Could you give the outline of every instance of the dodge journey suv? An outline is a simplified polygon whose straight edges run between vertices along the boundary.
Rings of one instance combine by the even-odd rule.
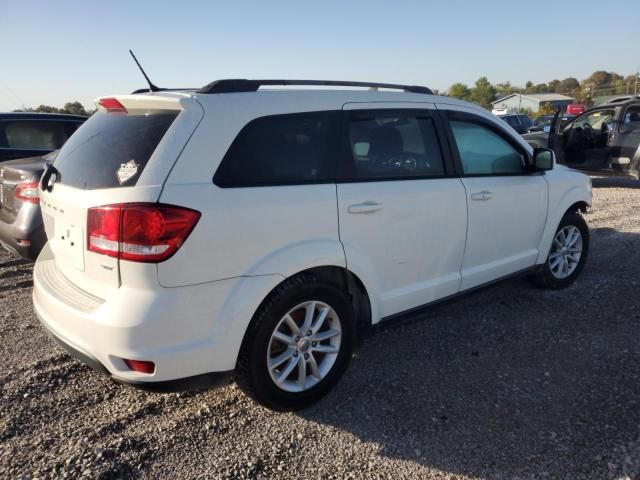
[[[70,138],[41,180],[40,199],[48,241],[34,268],[34,305],[39,320],[57,341],[79,359],[121,382],[157,392],[209,387],[235,380],[251,396],[272,409],[299,409],[320,398],[337,383],[346,368],[357,341],[369,327],[519,273],[527,274],[538,286],[561,289],[574,281],[584,266],[589,248],[589,232],[581,213],[592,203],[589,177],[556,164],[552,150],[531,147],[501,120],[479,107],[456,99],[435,96],[425,87],[347,82],[219,80],[197,90],[163,90],[99,98],[97,112]],[[335,87],[314,90],[313,84]]]

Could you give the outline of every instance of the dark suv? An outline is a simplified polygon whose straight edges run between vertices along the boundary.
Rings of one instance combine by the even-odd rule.
[[[44,155],[60,148],[76,129],[85,121],[86,117],[75,115],[40,113],[30,112],[13,112],[9,113],[0,113],[0,162],[8,160]]]
[[[550,147],[555,151],[558,162],[579,170],[600,174],[626,174],[638,177],[640,165],[640,98],[633,97],[624,101],[618,101],[590,109],[566,124],[559,121],[559,112],[555,117],[548,133],[542,132],[527,134],[523,136],[528,143],[534,147]]]
[[[526,115],[522,114],[509,114],[499,116],[500,120],[501,119],[511,126],[516,132],[520,134],[526,134],[533,125],[533,123],[530,118]]]

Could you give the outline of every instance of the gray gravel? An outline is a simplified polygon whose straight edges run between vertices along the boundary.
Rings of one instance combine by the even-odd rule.
[[[461,301],[432,310],[422,321],[383,330],[365,342],[338,388],[316,406],[297,414],[272,413],[252,403],[234,386],[208,392],[164,395],[150,394],[117,385],[70,358],[48,339],[33,317],[31,302],[31,266],[2,251],[0,260],[0,478],[281,478],[566,479],[640,479],[640,302],[637,296],[640,268],[640,183],[629,180],[596,179],[594,210],[586,216],[592,229],[592,254],[580,280],[567,290],[556,292],[539,291],[522,279],[512,280]]]

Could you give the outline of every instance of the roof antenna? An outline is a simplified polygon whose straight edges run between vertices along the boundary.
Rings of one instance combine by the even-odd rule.
[[[141,72],[146,80],[149,86],[149,92],[156,92],[162,90],[162,89],[153,84],[142,67],[134,54],[131,49],[129,49],[129,53],[130,53]]]

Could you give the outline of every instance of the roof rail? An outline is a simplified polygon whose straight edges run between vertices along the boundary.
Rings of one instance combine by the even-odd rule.
[[[165,88],[157,87],[157,89],[152,91],[147,87],[148,88],[143,88],[135,90],[136,91],[131,92],[131,94],[135,94],[148,93],[166,91],[178,91],[176,92],[185,91],[195,91],[198,89],[193,87],[189,88]]]
[[[201,88],[197,93],[211,94],[218,93],[249,92],[256,91],[262,86],[335,86],[379,88],[402,90],[408,92],[424,94],[434,94],[428,87],[407,85],[364,82],[321,80],[259,80],[237,79],[224,79],[214,81]]]

